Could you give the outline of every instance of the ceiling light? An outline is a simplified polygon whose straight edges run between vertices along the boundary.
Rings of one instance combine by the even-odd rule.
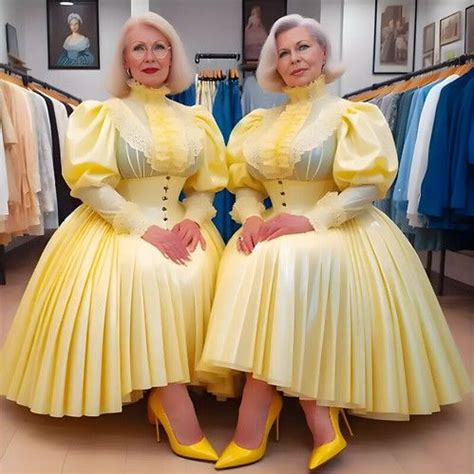
[[[74,2],[66,1],[62,1],[61,0],[60,5],[67,6],[73,6],[74,4]]]

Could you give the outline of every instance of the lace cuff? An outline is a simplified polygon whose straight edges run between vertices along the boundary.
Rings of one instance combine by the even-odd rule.
[[[185,213],[184,218],[191,220],[200,225],[204,222],[213,218],[216,214],[216,210],[212,204],[213,196],[209,193],[193,193],[182,202],[185,208]]]
[[[114,215],[111,223],[115,230],[120,234],[127,233],[138,236],[142,236],[151,225],[153,225],[153,222],[143,215],[138,205],[131,202],[126,202],[118,212]]]
[[[261,217],[265,209],[262,202],[262,196],[256,191],[249,189],[238,189],[236,195],[236,201],[230,213],[230,215],[235,222],[243,224],[249,217],[256,216]]]
[[[332,227],[337,227],[346,221],[348,217],[337,192],[330,192],[320,199],[311,211],[305,214],[316,231],[317,230],[326,230]]]

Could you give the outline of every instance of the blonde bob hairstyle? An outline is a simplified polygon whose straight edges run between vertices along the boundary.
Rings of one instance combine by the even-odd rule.
[[[277,70],[278,54],[276,42],[277,35],[296,27],[302,26],[306,28],[312,36],[326,53],[326,62],[323,71],[326,83],[332,82],[343,74],[344,68],[340,65],[331,63],[331,51],[329,39],[319,23],[315,19],[303,17],[297,14],[292,14],[279,18],[273,25],[262,49],[256,74],[257,80],[262,89],[272,92],[280,92],[287,86],[280,75]]]
[[[158,14],[151,12],[134,17],[129,18],[122,27],[116,52],[106,78],[106,87],[109,93],[116,97],[124,97],[128,95],[130,91],[127,81],[130,79],[127,74],[124,64],[124,52],[126,45],[126,37],[130,29],[136,25],[148,25],[154,28],[164,35],[170,43],[171,47],[171,64],[169,74],[166,83],[171,93],[175,94],[183,91],[190,86],[194,78],[194,74],[186,54],[183,44],[174,27],[166,20]]]

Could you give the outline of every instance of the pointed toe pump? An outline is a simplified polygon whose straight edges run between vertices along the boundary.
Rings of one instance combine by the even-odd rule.
[[[269,434],[272,427],[276,422],[276,439],[279,440],[279,417],[283,404],[281,396],[275,391],[273,397],[267,417],[265,425],[265,430],[260,445],[254,449],[249,449],[241,447],[233,441],[227,446],[215,465],[215,469],[225,469],[238,467],[254,463],[260,460],[265,455]]]
[[[335,436],[333,440],[318,447],[313,449],[308,466],[310,470],[315,469],[327,462],[341,452],[348,445],[341,432],[339,424],[339,414],[342,414],[350,435],[353,436],[353,434],[346,416],[344,410],[336,407],[329,407],[329,414],[331,423],[335,433]]]
[[[150,423],[156,426],[157,441],[161,442],[160,433],[160,424],[164,429],[168,438],[170,446],[173,452],[179,456],[202,461],[214,462],[218,460],[218,455],[206,437],[204,437],[198,442],[191,445],[185,445],[180,443],[177,439],[171,427],[170,423],[156,392],[152,392],[148,399],[148,418]]]

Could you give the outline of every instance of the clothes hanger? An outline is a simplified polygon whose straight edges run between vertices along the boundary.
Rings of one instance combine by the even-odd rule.
[[[24,88],[25,87],[23,82],[21,78],[6,73],[2,71],[0,71],[0,80],[5,80],[3,81],[9,82]]]

